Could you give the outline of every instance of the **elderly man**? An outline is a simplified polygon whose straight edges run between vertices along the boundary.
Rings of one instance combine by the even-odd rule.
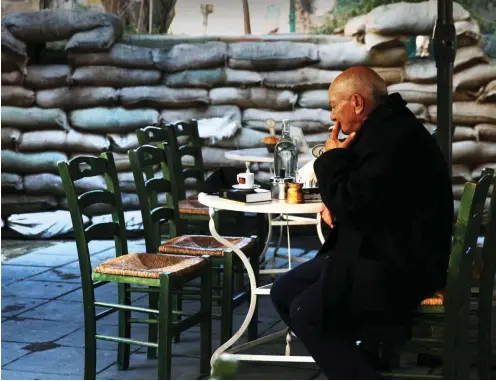
[[[396,93],[388,96],[386,84],[379,75],[369,68],[354,67],[345,71],[336,78],[329,88],[329,99],[334,127],[326,144],[326,151],[315,161],[314,168],[325,207],[321,217],[332,229],[317,256],[279,277],[272,286],[271,297],[279,315],[302,342],[329,379],[378,379],[378,373],[354,342],[361,339],[360,330],[365,326],[387,324],[410,325],[412,313],[422,300],[445,286],[451,239],[453,216],[453,197],[448,168],[434,139],[406,106],[406,102]],[[343,141],[337,140],[340,129],[348,137]]]

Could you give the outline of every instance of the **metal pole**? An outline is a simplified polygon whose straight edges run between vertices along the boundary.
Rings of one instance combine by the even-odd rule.
[[[295,26],[295,4],[295,0],[290,0],[290,9],[289,20],[290,32],[293,33],[294,33],[296,29]]]
[[[456,35],[453,18],[453,0],[438,0],[438,12],[433,34],[433,44],[437,70],[437,140],[440,147],[451,172],[451,167],[452,137],[454,129],[452,118],[453,90],[453,65],[456,53]]]
[[[249,9],[249,5],[248,0],[242,0],[243,9],[244,21],[244,33],[247,34],[251,34],[251,22]]]

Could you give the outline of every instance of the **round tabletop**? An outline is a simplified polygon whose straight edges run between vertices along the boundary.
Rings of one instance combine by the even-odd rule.
[[[274,159],[274,154],[268,152],[267,148],[255,148],[236,150],[226,152],[225,155],[226,159],[248,162],[273,163]],[[302,163],[306,163],[314,159],[310,151],[306,153],[298,153],[298,162]]]
[[[220,210],[228,210],[232,211],[256,213],[273,214],[312,214],[322,212],[324,203],[318,202],[313,202],[298,204],[289,204],[284,200],[273,200],[269,202],[253,203],[240,203],[231,201],[220,197],[216,195],[211,195],[204,193],[200,193],[198,196],[198,202],[209,207]]]

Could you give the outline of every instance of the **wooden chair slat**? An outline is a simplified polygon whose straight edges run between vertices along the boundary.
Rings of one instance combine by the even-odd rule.
[[[116,205],[115,195],[107,190],[95,190],[89,191],[84,193],[78,197],[78,202],[81,209],[83,211],[89,206],[95,204],[107,204],[115,207]]]

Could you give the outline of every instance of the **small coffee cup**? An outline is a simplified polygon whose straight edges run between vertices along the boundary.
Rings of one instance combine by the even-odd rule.
[[[253,188],[254,186],[254,174],[252,173],[239,173],[237,176],[237,180],[240,188]]]

